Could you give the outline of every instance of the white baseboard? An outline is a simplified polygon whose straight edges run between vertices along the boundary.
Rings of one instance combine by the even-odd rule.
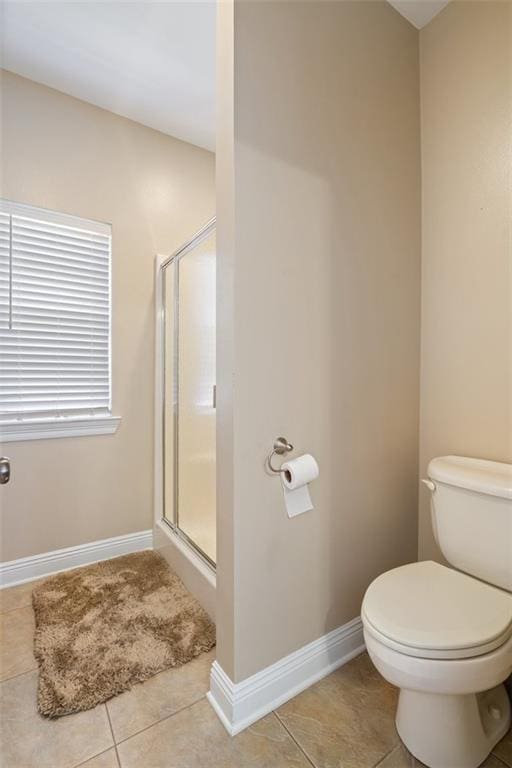
[[[210,679],[210,690],[207,696],[208,700],[229,734],[233,736],[286,702],[360,653],[364,650],[364,644],[362,622],[358,617],[298,650],[252,676],[238,683],[233,683],[216,660],[213,664]]]
[[[92,542],[85,544],[6,562],[0,564],[0,588],[8,587],[27,582],[59,572],[138,551],[153,548],[153,531],[149,529],[144,531]]]

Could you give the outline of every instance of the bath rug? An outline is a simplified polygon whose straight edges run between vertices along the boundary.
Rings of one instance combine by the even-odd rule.
[[[182,665],[215,645],[215,628],[207,614],[160,555],[152,551],[143,551],[70,571],[50,577],[33,590],[33,601],[36,623],[34,650],[39,667],[38,707],[41,714],[56,717],[91,708],[126,690],[165,669]]]

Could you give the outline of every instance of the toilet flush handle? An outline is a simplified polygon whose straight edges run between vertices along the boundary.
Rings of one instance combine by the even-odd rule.
[[[421,482],[425,484],[429,490],[433,493],[436,489],[436,486],[434,482],[429,479],[422,479]]]

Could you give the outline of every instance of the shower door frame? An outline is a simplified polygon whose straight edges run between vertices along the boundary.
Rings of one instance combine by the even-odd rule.
[[[179,422],[178,406],[179,402],[179,385],[173,381],[177,395],[173,397],[172,409],[173,439],[174,456],[173,461],[173,505],[171,518],[166,517],[165,502],[165,421],[166,407],[165,365],[166,303],[164,274],[167,267],[174,262],[175,268],[173,291],[173,376],[178,376],[179,353],[179,261],[210,235],[216,229],[216,217],[213,217],[188,241],[172,254],[167,256],[157,255],[155,262],[155,303],[156,307],[155,348],[156,352],[155,367],[155,526],[170,538],[175,545],[207,579],[215,587],[216,564],[179,526],[178,498]]]

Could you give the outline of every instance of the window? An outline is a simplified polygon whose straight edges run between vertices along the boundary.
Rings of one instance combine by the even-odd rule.
[[[119,420],[111,417],[111,351],[110,347],[111,305],[111,226],[104,224],[6,201],[0,201],[0,439],[12,440],[114,432]]]

